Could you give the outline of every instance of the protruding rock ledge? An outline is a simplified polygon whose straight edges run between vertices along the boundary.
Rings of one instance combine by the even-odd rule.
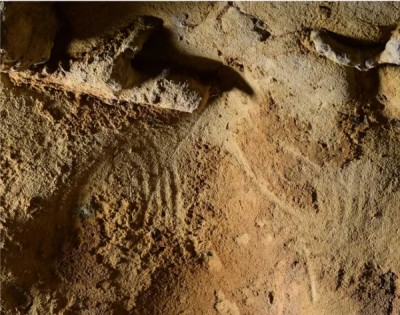
[[[314,45],[317,52],[323,55],[327,58],[341,65],[355,68],[361,71],[366,71],[383,64],[400,65],[400,26],[394,30],[390,39],[386,44],[384,50],[383,50],[376,46],[366,47],[358,47],[347,44],[334,37],[334,34],[324,30],[313,30],[310,37]]]
[[[51,54],[54,38],[56,18],[51,6],[21,6],[6,5],[3,23],[6,29],[1,55],[0,71],[7,72],[12,80],[16,83],[28,84],[39,89],[52,88],[72,93],[76,95],[89,95],[97,98],[106,103],[113,104],[120,101],[136,103],[186,112],[192,112],[208,99],[208,87],[202,84],[191,76],[176,74],[167,69],[152,77],[146,76],[132,67],[132,61],[135,57],[151,34],[162,27],[162,20],[154,17],[139,16],[127,26],[104,36],[85,39],[74,39],[66,44],[63,60],[59,60]],[[13,29],[26,30],[26,36],[20,36],[18,42],[13,42]],[[34,12],[45,12],[44,20],[40,20],[40,16]],[[24,18],[29,16],[30,10],[34,14],[29,18]],[[18,15],[18,10],[22,10],[22,16]]]

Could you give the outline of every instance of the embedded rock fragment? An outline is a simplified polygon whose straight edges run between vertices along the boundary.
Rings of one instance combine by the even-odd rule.
[[[151,33],[162,26],[162,20],[152,17],[139,17],[127,27],[112,32],[106,36],[84,39],[74,39],[68,45],[65,52],[65,59],[57,61],[55,70],[47,64],[41,67],[17,72],[4,70],[8,72],[11,79],[16,83],[29,84],[39,89],[50,88],[70,92],[76,95],[89,95],[97,98],[108,104],[113,104],[121,101],[130,102],[187,112],[192,112],[206,100],[208,88],[191,77],[172,73],[166,69],[154,77],[149,77],[134,69],[131,63]]]
[[[392,35],[389,41],[386,43],[385,50],[380,54],[378,62],[380,64],[389,64],[400,65],[400,27],[397,28],[397,29],[393,31]]]
[[[394,30],[390,39],[386,44],[384,50],[377,46],[363,47],[359,47],[347,44],[337,38],[334,34],[324,30],[313,30],[310,37],[315,47],[316,51],[331,60],[341,65],[355,68],[361,71],[366,71],[382,64],[387,64],[400,65],[400,26],[395,30]]]

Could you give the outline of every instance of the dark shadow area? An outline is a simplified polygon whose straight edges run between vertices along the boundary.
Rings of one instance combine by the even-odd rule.
[[[384,104],[381,103],[378,97],[379,94],[380,84],[378,69],[379,68],[375,68],[365,72],[354,70],[355,74],[356,82],[358,83],[355,87],[355,95],[361,106],[357,108],[356,114],[360,115],[359,116],[360,122],[368,120],[371,127],[383,127],[388,125],[389,121],[387,117],[383,114],[384,108]]]
[[[388,38],[382,38],[382,40],[378,42],[368,41],[360,39],[348,37],[337,33],[326,30],[323,30],[331,37],[344,45],[351,47],[360,49],[364,49],[383,50],[385,46],[385,44],[390,37],[390,31]]]
[[[353,48],[362,49],[367,49],[372,50],[383,51],[387,42],[388,42],[391,37],[393,31],[396,29],[397,25],[384,25],[382,26],[378,26],[379,31],[380,29],[381,36],[378,41],[365,40],[357,38],[351,37],[346,36],[338,33],[333,32],[327,29],[321,29],[325,32],[333,39],[345,45]]]
[[[251,96],[255,92],[242,76],[235,70],[219,61],[186,53],[177,48],[174,42],[174,34],[169,30],[161,26],[148,39],[141,50],[132,61],[132,67],[142,75],[140,84],[160,74],[163,70],[167,69],[176,74],[195,78],[204,84],[212,86],[217,92],[225,92],[236,88]],[[71,58],[68,54],[68,47],[73,39],[88,40],[97,37],[107,37],[113,32],[122,30],[140,15],[146,17],[140,13],[140,4],[113,3],[112,5],[105,3],[71,3],[59,2],[52,5],[57,17],[59,29],[56,35],[50,59],[46,64],[49,72],[54,72],[59,66],[65,71],[69,71]],[[147,18],[160,19],[150,16]]]
[[[217,87],[222,93],[237,88],[245,93],[252,96],[254,92],[252,88],[240,74],[230,67],[222,64],[221,62],[207,58],[188,54],[180,51],[173,42],[173,33],[163,27],[152,35],[147,41],[141,50],[132,61],[132,65],[134,69],[139,71],[148,79],[158,75],[165,69],[169,69],[175,73],[197,77],[203,84],[210,84]]]
[[[350,85],[349,92],[352,97],[352,102],[346,105],[343,111],[338,115],[338,125],[342,130],[346,139],[350,144],[353,153],[352,157],[359,160],[364,154],[364,138],[373,130],[376,132],[385,132],[393,122],[384,114],[385,105],[381,101],[379,94],[380,85],[379,72],[379,68],[374,68],[367,71],[360,71],[354,68],[347,68]],[[346,165],[351,160],[345,162]]]
[[[53,3],[52,7],[58,22],[58,29],[54,39],[54,43],[51,52],[50,58],[46,64],[47,68],[50,72],[54,72],[59,65],[66,71],[68,71],[70,67],[69,67],[67,51],[69,44],[73,38],[72,29],[71,23],[63,10],[63,3]]]
[[[56,5],[65,20],[69,21],[70,31],[70,35],[78,39],[82,40],[100,36],[116,30],[127,25],[128,24],[139,15],[146,15],[145,13],[141,13],[141,7],[144,5],[139,2],[117,2],[57,2]]]

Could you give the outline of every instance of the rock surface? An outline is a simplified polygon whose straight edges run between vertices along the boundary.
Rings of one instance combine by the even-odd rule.
[[[121,3],[6,3],[2,10],[0,137],[1,313],[8,314],[190,314],[400,314],[400,210],[400,76],[395,57],[400,4],[395,2],[315,2]],[[333,61],[317,52],[310,36],[313,30],[326,30],[331,38],[358,52],[380,56],[386,62],[365,72]]]
[[[42,64],[48,60],[53,46],[54,37],[58,28],[56,16],[49,3],[35,3],[21,2],[19,3],[2,3],[1,12],[1,48],[2,52],[0,70],[8,69],[12,71],[19,70],[24,70],[33,65]]]
[[[331,34],[323,30],[313,30],[311,33],[311,38],[317,51],[331,60],[339,64],[355,68],[361,71],[366,71],[376,67],[382,64],[400,66],[400,26],[394,30],[389,40],[386,44],[383,50],[379,51],[379,48],[373,46],[365,47],[354,47],[338,40]]]
[[[162,27],[162,21],[156,18],[144,17],[138,17],[123,28],[109,32],[109,34],[85,39],[78,39],[72,40],[66,44],[63,59],[50,60],[50,50],[53,46],[54,25],[55,15],[49,4],[26,4],[21,5],[6,5],[4,19],[5,30],[3,36],[5,43],[3,49],[3,56],[0,68],[9,73],[9,77],[17,84],[22,83],[32,85],[39,89],[50,88],[74,94],[76,98],[85,95],[98,98],[104,103],[111,104],[118,102],[128,102],[144,104],[187,112],[192,112],[203,103],[207,102],[208,94],[208,89],[192,78],[188,78],[182,75],[170,75],[170,71],[165,69],[162,73],[154,78],[147,77],[135,71],[131,64],[152,32]],[[29,34],[18,37],[17,31],[20,27]],[[30,11],[39,12],[44,11],[44,17],[39,14],[27,17]],[[51,18],[51,24],[45,25],[48,14]],[[30,70],[25,69],[38,64],[45,64]],[[50,68],[56,62],[55,71]]]

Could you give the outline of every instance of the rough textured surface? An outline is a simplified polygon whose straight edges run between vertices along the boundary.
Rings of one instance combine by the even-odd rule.
[[[400,5],[393,2],[377,3],[283,3],[84,3],[28,4],[5,5],[2,23],[2,63],[0,103],[1,308],[2,314],[375,314],[392,315],[400,313],[400,207],[400,67],[383,65],[365,72],[335,63],[318,53],[310,40],[311,30],[324,29],[364,51],[363,43],[387,43],[399,23]],[[108,91],[125,86],[138,90],[162,80],[158,103],[149,102],[137,91],[134,99],[108,101]],[[95,55],[101,71],[115,67],[115,71],[94,74],[88,60]],[[115,53],[128,38],[129,55]],[[168,89],[175,91],[176,99],[165,93]],[[133,24],[132,33],[122,31]],[[143,26],[149,33],[135,32]],[[35,42],[33,51],[25,41]],[[181,110],[190,103],[190,110]]]
[[[170,70],[164,69],[162,73],[152,78],[135,70],[131,64],[135,59],[136,55],[141,52],[144,44],[150,35],[162,27],[162,21],[156,18],[146,17],[138,17],[122,28],[112,31],[105,35],[92,37],[88,39],[72,39],[68,42],[63,42],[65,51],[60,55],[60,45],[55,46],[53,55],[50,61],[50,49],[53,45],[53,37],[31,32],[38,26],[47,22],[40,15],[34,16],[27,20],[23,20],[32,38],[22,38],[24,44],[27,40],[28,46],[18,45],[12,39],[18,35],[12,33],[22,27],[20,19],[19,8],[13,5],[5,8],[4,20],[5,28],[4,35],[5,39],[3,69],[8,70],[10,78],[16,83],[30,84],[39,89],[50,88],[72,93],[77,97],[86,95],[98,98],[104,103],[111,104],[118,102],[132,102],[188,112],[192,112],[203,103],[207,102],[208,94],[207,89],[195,80],[182,75],[170,74]],[[49,5],[40,4],[36,10],[40,11],[41,7],[52,13],[53,20],[56,15]],[[30,70],[18,71],[39,63],[45,64]],[[33,49],[30,43],[38,43]],[[148,62],[148,67],[153,66]]]
[[[313,30],[310,36],[316,50],[320,53],[338,64],[356,68],[357,70],[366,71],[376,67],[382,64],[400,66],[400,27],[394,30],[389,40],[386,44],[384,49],[379,49],[379,45],[363,47],[363,48],[352,45],[347,45],[334,37],[335,36],[324,30]],[[348,38],[347,41],[351,41]]]

